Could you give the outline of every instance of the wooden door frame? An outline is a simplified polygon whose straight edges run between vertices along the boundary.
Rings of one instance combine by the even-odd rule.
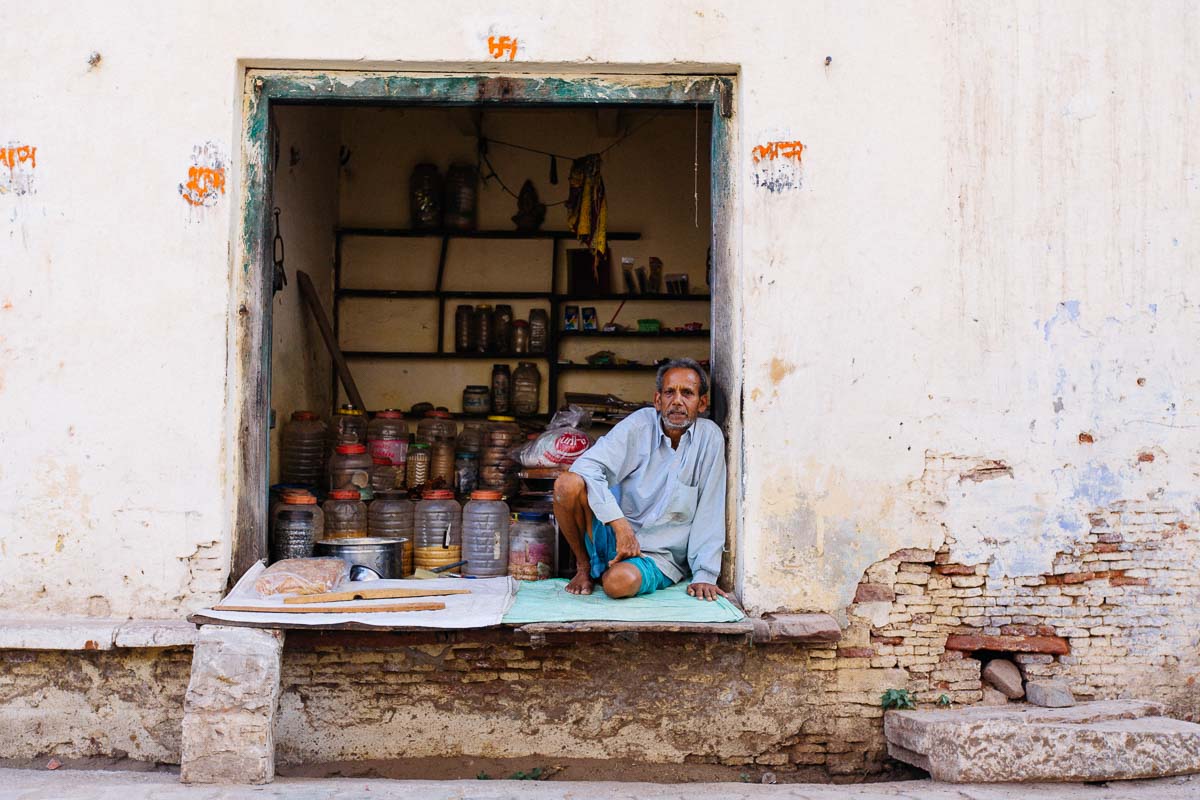
[[[728,470],[726,554],[721,584],[740,590],[743,462],[742,437],[743,352],[741,330],[742,297],[738,254],[735,169],[736,119],[734,108],[735,76],[719,74],[661,75],[616,74],[520,76],[247,68],[243,85],[241,133],[239,243],[233,267],[234,345],[229,377],[233,392],[234,519],[230,583],[267,553],[267,489],[269,478],[269,444],[272,270],[271,247],[272,140],[271,109],[276,104],[357,104],[586,107],[602,104],[700,107],[712,111],[711,161],[712,264],[712,404],[726,434]]]

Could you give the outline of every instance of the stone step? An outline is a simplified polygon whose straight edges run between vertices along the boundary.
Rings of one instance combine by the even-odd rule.
[[[1161,716],[1162,705],[1147,701],[1123,700],[1083,703],[1067,708],[1047,708],[1019,705],[922,711],[890,711],[885,714],[884,727],[890,756],[927,770],[937,781],[960,782],[1101,781],[1173,776],[1200,772],[1200,725]]]

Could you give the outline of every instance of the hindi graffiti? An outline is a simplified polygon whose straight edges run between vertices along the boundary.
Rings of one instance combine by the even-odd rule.
[[[772,140],[752,147],[751,154],[754,169],[753,174],[755,186],[774,193],[801,188],[802,182],[802,155],[804,148],[803,143],[797,140]]]
[[[18,195],[30,194],[33,190],[34,171],[37,166],[37,146],[15,143],[0,147],[0,166],[6,167],[6,170],[0,170],[0,194],[12,193]]]
[[[493,59],[500,59],[507,55],[509,61],[513,61],[517,55],[518,45],[518,39],[507,36],[488,36],[488,49],[489,53]]]
[[[179,184],[178,191],[185,202],[194,207],[213,206],[226,191],[226,171],[224,162],[216,145],[210,142],[193,148],[192,164],[188,169],[187,182]]]

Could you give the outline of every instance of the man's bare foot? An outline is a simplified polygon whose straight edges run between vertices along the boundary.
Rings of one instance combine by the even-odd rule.
[[[566,587],[567,593],[582,595],[588,595],[592,593],[594,588],[594,582],[586,571],[579,571]]]

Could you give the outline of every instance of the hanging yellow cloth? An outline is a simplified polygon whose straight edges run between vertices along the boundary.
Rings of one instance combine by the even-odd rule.
[[[599,256],[605,253],[607,248],[607,206],[604,183],[601,174],[601,155],[595,154],[573,160],[569,178],[569,193],[566,205],[568,216],[568,229],[594,254]]]

